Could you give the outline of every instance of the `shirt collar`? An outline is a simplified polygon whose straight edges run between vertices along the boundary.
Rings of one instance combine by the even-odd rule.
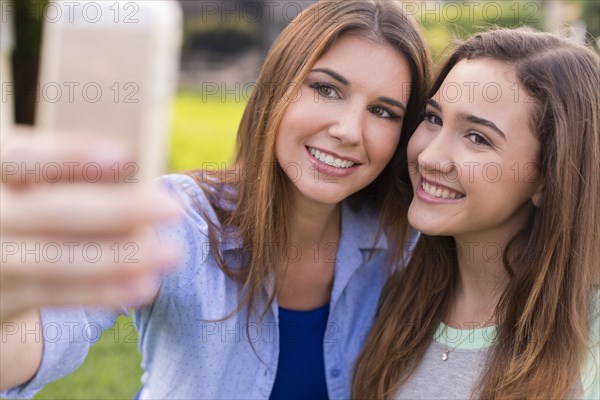
[[[243,242],[239,235],[239,229],[235,228],[225,228],[222,239],[221,244],[221,251],[223,252],[239,250],[243,250]]]
[[[341,224],[342,228],[340,238],[345,237],[353,248],[364,250],[378,249],[387,250],[388,246],[388,242],[385,234],[380,234],[376,242],[375,240],[379,226],[379,221],[373,213],[361,208],[357,210],[353,209],[346,200],[342,204],[342,220]],[[231,228],[225,230],[221,244],[221,249],[223,252],[243,249],[243,241],[238,237],[239,230]]]
[[[351,207],[349,203],[346,201],[342,203],[342,227],[341,238],[345,237],[355,248],[363,250],[378,249],[386,250],[388,247],[388,242],[386,236],[382,232],[376,242],[375,240],[379,227],[379,221],[375,213],[363,207],[356,210]]]
[[[336,264],[334,274],[334,283],[331,296],[330,307],[334,306],[344,291],[354,273],[369,259],[370,252],[375,250],[386,251],[388,246],[387,237],[382,233],[375,241],[379,225],[379,221],[375,213],[364,207],[353,209],[346,200],[342,204],[341,217],[341,231],[336,258]],[[239,237],[237,229],[229,229],[224,232],[221,243],[221,250],[225,256],[226,252],[243,251],[243,242]],[[274,286],[274,279],[267,279],[263,286],[267,293],[271,293]],[[271,307],[272,311],[276,314],[277,304],[276,298]],[[383,266],[373,266],[379,268]]]
[[[364,207],[354,210],[346,201],[342,205],[342,226],[340,240],[336,257],[336,263],[334,279],[330,303],[330,308],[334,306],[346,288],[354,273],[370,259],[371,251],[377,250],[382,251],[387,250],[387,240],[383,233],[375,243],[375,239],[379,225],[379,221],[376,214]],[[383,265],[374,265],[373,268],[383,268]]]

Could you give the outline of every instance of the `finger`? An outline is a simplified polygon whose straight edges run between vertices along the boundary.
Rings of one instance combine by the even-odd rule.
[[[145,304],[151,301],[158,289],[158,276],[139,277],[117,280],[110,280],[94,282],[81,282],[76,285],[65,282],[57,283],[53,285],[43,284],[39,282],[28,282],[8,290],[3,290],[2,297],[4,315],[10,312],[15,316],[15,311],[10,309],[10,305],[19,305],[19,310],[48,306],[67,306],[71,305],[86,306],[103,306],[120,308],[124,305],[132,306]]]
[[[17,191],[4,187],[0,187],[0,194],[3,202],[0,212],[0,218],[2,222],[2,234],[24,234],[31,233],[36,235],[56,233],[64,235],[73,234],[97,235],[126,233],[144,224],[152,224],[178,218],[182,213],[182,209],[174,199],[163,193],[142,188],[133,188],[126,185],[93,185],[80,184],[46,186],[24,191]]]
[[[17,134],[11,136],[2,143],[2,161],[1,165],[2,183],[12,185],[27,185],[31,184],[84,181],[89,182],[116,182],[133,181],[133,175],[137,170],[132,150],[123,143],[113,138],[105,138],[87,134],[53,134],[31,128],[20,128]]]
[[[44,285],[53,285],[64,282],[70,284],[86,284],[115,279],[122,279],[156,273],[177,264],[179,250],[177,246],[157,243],[157,239],[149,239],[150,232],[143,236],[119,241],[95,240],[78,241],[73,239],[65,242],[27,239],[2,241],[1,288],[8,288],[31,282]]]

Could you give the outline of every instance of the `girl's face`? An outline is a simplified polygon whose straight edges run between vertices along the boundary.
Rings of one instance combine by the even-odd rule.
[[[409,64],[405,57],[389,46],[375,43],[353,35],[343,35],[315,64],[295,97],[288,106],[282,119],[275,144],[278,163],[291,181],[296,195],[323,204],[336,204],[374,181],[391,159],[397,147],[408,100],[411,81]]]
[[[518,82],[513,68],[503,63],[489,59],[461,60],[450,72],[439,91],[427,104],[425,120],[419,125],[408,146],[411,179],[415,194],[409,210],[409,220],[412,226],[426,234],[452,236],[466,240],[481,240],[485,238],[500,242],[513,236],[523,225],[540,198],[542,185],[538,175],[539,143],[530,126],[531,99]]]

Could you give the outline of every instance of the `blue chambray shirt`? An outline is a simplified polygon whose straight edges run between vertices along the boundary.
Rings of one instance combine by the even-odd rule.
[[[279,354],[278,305],[276,300],[262,319],[244,308],[225,321],[214,322],[235,310],[239,301],[239,285],[227,277],[217,266],[207,239],[207,224],[197,211],[200,206],[214,219],[214,213],[204,194],[190,177],[179,175],[170,175],[160,178],[168,190],[182,201],[187,214],[182,221],[158,229],[161,239],[178,243],[183,248],[182,257],[176,269],[163,277],[158,297],[154,303],[135,311],[134,318],[139,334],[139,349],[142,354],[143,369],[141,398],[214,399],[269,399],[275,379]],[[374,320],[379,294],[387,276],[387,270],[384,264],[387,247],[385,236],[374,243],[378,221],[374,215],[355,211],[343,202],[341,238],[338,247],[329,316],[323,344],[327,386],[330,399],[349,399],[354,365]],[[95,309],[42,309],[44,351],[41,365],[35,377],[26,384],[2,393],[7,397],[31,397],[46,384],[72,372],[82,364],[91,345],[99,338],[101,331],[112,327],[120,312]],[[224,238],[220,243],[225,259],[231,265],[239,263],[241,256],[241,243]],[[265,310],[266,300],[261,299],[257,310]],[[413,234],[410,243],[415,243],[417,235]],[[271,290],[271,285],[265,283],[265,291]]]

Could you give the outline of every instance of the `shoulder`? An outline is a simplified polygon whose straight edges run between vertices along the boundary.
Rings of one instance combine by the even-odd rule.
[[[202,188],[198,184],[192,177],[180,174],[173,174],[159,177],[156,182],[160,189],[176,200],[184,211],[182,217],[175,221],[155,226],[155,230],[160,240],[166,242],[176,244],[186,252],[195,248],[202,248],[208,241],[209,231],[213,226],[217,226],[218,222],[215,211]]]
[[[161,189],[166,192],[179,202],[184,211],[187,220],[196,224],[205,225],[209,225],[213,227],[220,227],[217,210],[224,211],[233,211],[236,205],[237,193],[235,185],[216,182],[209,182],[205,184],[202,182],[197,182],[192,176],[180,174],[171,174],[158,177],[156,182]]]
[[[179,193],[188,190],[192,190],[195,188],[199,188],[194,179],[187,175],[181,174],[170,174],[166,175],[162,175],[156,179],[157,184],[161,187],[168,190]]]
[[[193,216],[197,214],[201,211],[212,211],[212,207],[205,193],[195,180],[191,176],[180,174],[172,174],[162,176],[157,179],[157,183],[159,187],[177,200],[185,211],[186,215]]]
[[[174,267],[165,273],[161,280],[161,297],[172,296],[183,288],[195,282],[198,284],[198,279],[203,276],[199,272],[214,264],[213,251],[221,246],[220,226],[215,211],[206,193],[191,176],[179,174],[160,176],[156,181],[161,191],[165,192],[176,200],[184,211],[182,217],[175,221],[155,226],[154,229],[160,242],[172,245],[179,249],[180,256]],[[211,243],[211,232],[215,233],[214,238],[217,242]]]

